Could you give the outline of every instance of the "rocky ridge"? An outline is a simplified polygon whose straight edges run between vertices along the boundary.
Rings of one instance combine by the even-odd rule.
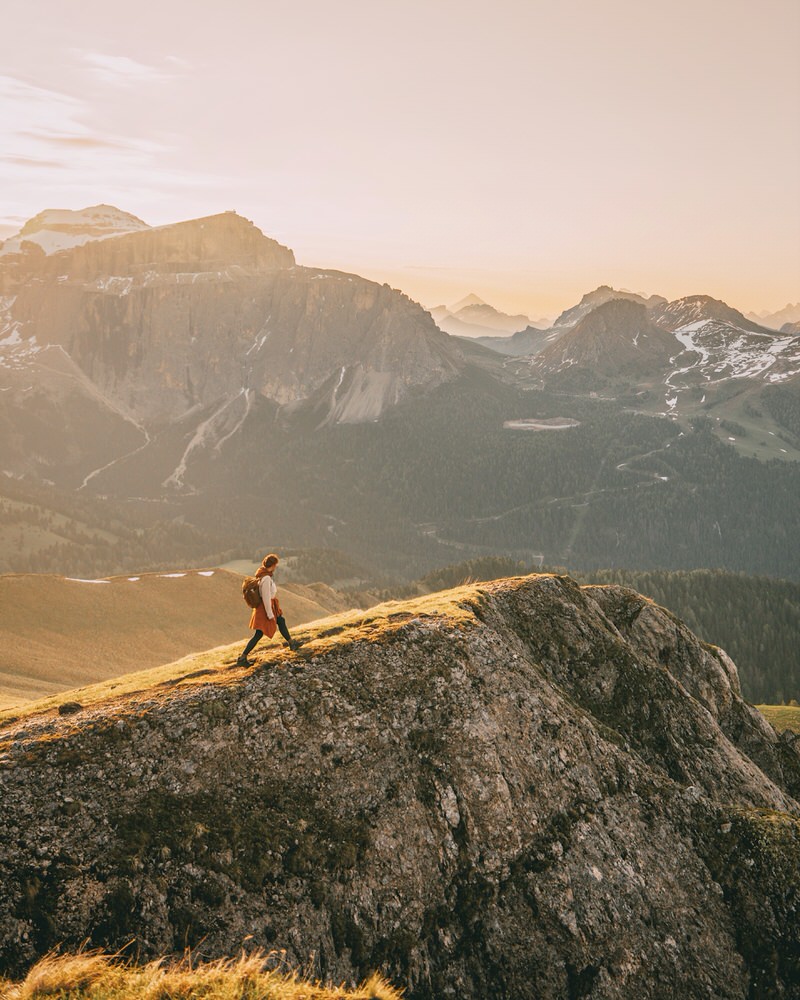
[[[673,616],[630,590],[578,586],[568,578],[546,575],[496,581],[329,619],[305,628],[302,656],[269,647],[252,669],[231,669],[232,655],[221,654],[216,673],[92,706],[67,717],[32,715],[0,728],[0,967],[15,973],[57,942],[120,946],[134,937],[144,956],[196,946],[205,956],[235,953],[249,934],[254,945],[286,947],[289,960],[335,980],[355,980],[378,967],[417,999],[438,997],[789,997],[800,978],[800,929],[796,888],[800,874],[800,757],[792,735],[779,736],[739,694],[737,671],[724,652],[701,642]]]

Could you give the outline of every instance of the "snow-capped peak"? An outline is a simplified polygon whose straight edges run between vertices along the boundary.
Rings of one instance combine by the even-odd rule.
[[[27,221],[18,233],[8,238],[0,247],[0,256],[20,252],[23,241],[30,241],[37,244],[48,254],[81,245],[89,241],[149,229],[148,225],[140,219],[113,206],[101,204],[80,210],[60,209],[47,209]]]

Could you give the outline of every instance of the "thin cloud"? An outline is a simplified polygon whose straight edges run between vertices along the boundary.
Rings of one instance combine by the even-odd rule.
[[[168,146],[141,135],[120,135],[92,125],[103,116],[106,93],[93,95],[92,102],[8,76],[0,76],[0,227],[14,221],[22,205],[29,209],[27,217],[41,210],[43,196],[66,207],[103,201],[124,207],[133,191],[140,203],[168,203],[191,192],[229,190],[235,179],[193,169],[187,172],[175,163],[174,151],[181,146],[182,137],[177,134]],[[206,199],[196,194],[198,202]]]
[[[89,71],[105,83],[122,87],[161,82],[169,79],[173,79],[175,74],[169,73],[152,66],[127,57],[93,52],[81,52],[80,57],[89,67]]]
[[[146,139],[105,134],[86,125],[92,110],[89,103],[59,92],[42,88],[9,76],[0,76],[0,146],[4,153],[0,162],[11,167],[60,169],[64,171],[87,170],[93,171],[102,166],[112,173],[117,169],[137,166],[145,169],[153,163],[154,159],[165,151],[165,147]]]
[[[58,147],[81,149],[122,149],[125,144],[119,141],[92,135],[84,135],[48,133],[29,130],[20,132],[19,135]]]
[[[0,162],[9,163],[20,166],[53,169],[63,169],[67,167],[66,163],[62,161],[47,160],[39,158],[34,158],[23,156],[18,156],[13,155],[0,156]]]
[[[61,116],[61,121],[74,118],[85,106],[83,102],[62,93],[39,87],[10,76],[0,75],[0,121],[4,125],[3,131],[12,129],[18,123],[29,128],[51,123]]]

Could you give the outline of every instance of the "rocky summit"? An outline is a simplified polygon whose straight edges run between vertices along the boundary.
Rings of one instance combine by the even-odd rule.
[[[378,968],[412,998],[730,998],[795,996],[800,976],[800,805],[800,755],[791,735],[779,736],[740,695],[736,669],[724,652],[700,641],[678,619],[634,592],[616,587],[580,587],[567,577],[540,575],[469,586],[320,621],[297,632],[306,642],[296,654],[268,645],[251,668],[233,667],[236,650],[220,651],[216,669],[111,701],[85,698],[62,715],[32,712],[0,728],[0,963],[14,975],[55,945],[133,946],[142,958],[193,947],[206,957],[236,954],[243,944],[286,949],[287,960],[333,981],[356,980]]]
[[[531,369],[542,375],[554,375],[574,367],[590,378],[623,374],[629,377],[643,377],[668,365],[670,357],[679,348],[673,334],[661,328],[651,321],[644,304],[621,298],[610,300],[592,310],[571,329],[531,358]]]

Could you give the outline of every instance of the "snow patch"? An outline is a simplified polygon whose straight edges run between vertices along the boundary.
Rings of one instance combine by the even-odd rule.
[[[102,278],[98,278],[83,287],[87,290],[104,292],[115,295],[122,296],[127,296],[130,292],[135,279],[131,276],[107,276]]]
[[[208,446],[213,439],[215,424],[225,411],[229,407],[244,394],[245,400],[245,412],[229,433],[217,440],[214,444],[215,449],[222,445],[228,438],[240,428],[250,411],[251,406],[250,391],[243,387],[236,396],[226,401],[204,421],[197,428],[191,440],[185,450],[177,467],[161,484],[165,487],[182,487],[184,477],[187,471],[187,463],[192,452],[199,448]]]
[[[14,322],[0,332],[6,333],[10,327],[11,331],[4,339],[0,340],[0,347],[18,345],[22,343],[22,339],[19,332],[22,323]]]

